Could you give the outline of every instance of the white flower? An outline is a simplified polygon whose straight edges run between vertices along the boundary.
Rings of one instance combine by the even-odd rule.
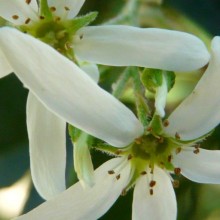
[[[122,66],[126,65],[147,67],[178,71],[188,71],[202,67],[209,61],[209,54],[203,43],[195,36],[182,32],[157,29],[146,29],[124,26],[110,26],[88,27],[80,28],[74,35],[68,35],[63,25],[75,17],[83,4],[85,0],[49,0],[48,4],[52,12],[51,23],[46,23],[47,19],[41,14],[43,9],[38,10],[37,0],[0,0],[0,16],[12,23],[14,27],[6,27],[0,28],[0,76],[4,77],[13,71],[30,91],[27,103],[27,123],[30,146],[31,169],[33,180],[38,191],[43,198],[48,199],[65,189],[65,128],[67,122],[90,134],[118,147],[128,144],[143,132],[142,126],[133,113],[112,96],[100,88],[73,62],[63,56],[44,42],[47,42],[53,46],[62,46],[58,50],[73,59],[73,53],[69,54],[73,49],[77,59],[82,62],[86,61],[101,64]],[[93,63],[90,67],[81,66],[89,72],[95,70],[96,80],[98,73]],[[58,32],[50,33],[52,25],[63,28]],[[23,31],[32,34],[32,36],[21,32]],[[41,0],[42,5],[47,3]],[[35,38],[43,40],[43,42]]]
[[[220,99],[219,93],[220,91],[218,84],[220,64],[220,37],[215,37],[212,42],[212,57],[208,68],[190,96],[186,98],[168,118],[169,124],[165,123],[163,139],[159,138],[155,143],[155,137],[147,135],[135,140],[129,147],[118,150],[119,158],[115,158],[108,161],[98,168],[95,172],[95,178],[96,184],[91,188],[84,189],[79,182],[74,185],[54,199],[44,203],[34,210],[18,218],[19,220],[31,219],[35,220],[46,219],[55,219],[53,220],[70,219],[78,220],[87,219],[97,219],[103,215],[112,205],[118,197],[133,185],[135,184],[132,211],[132,219],[142,220],[146,219],[161,220],[159,219],[171,220],[176,219],[177,209],[175,195],[171,182],[173,180],[170,173],[181,174],[193,181],[201,183],[220,183],[220,150],[206,150],[198,148],[195,144],[195,139],[199,139],[208,133],[219,123],[220,119],[219,107]],[[123,128],[121,128],[120,136],[123,136]],[[109,128],[113,125],[109,123]],[[123,113],[119,114],[122,118]],[[143,135],[140,131],[139,136]],[[117,122],[112,118],[115,123]]]

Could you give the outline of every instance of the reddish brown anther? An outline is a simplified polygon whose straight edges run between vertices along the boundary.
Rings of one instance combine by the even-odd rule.
[[[150,187],[154,187],[156,185],[156,181],[152,180],[151,181],[149,184]]]
[[[66,6],[64,8],[66,11],[70,11],[70,8]]]
[[[122,150],[118,150],[114,153],[117,155],[120,155],[122,152]]]
[[[174,172],[176,175],[180,175],[181,173],[181,168],[174,168]]]
[[[172,155],[169,155],[168,158],[168,162],[171,163],[172,157],[173,159]]]
[[[153,189],[150,189],[150,195],[153,195]]]
[[[180,136],[178,132],[176,132],[175,137],[175,138],[179,140],[180,138]]]
[[[148,127],[146,130],[149,132],[153,131],[152,130],[152,127]]]
[[[174,188],[178,188],[180,184],[178,180],[174,180],[172,183]]]
[[[57,11],[56,10],[56,7],[52,6],[51,8],[50,6],[50,11],[53,12]]]
[[[11,17],[15,20],[19,19],[19,16],[18,15],[14,15]]]
[[[120,179],[120,175],[119,173],[116,177],[117,181],[118,180]]]
[[[127,158],[129,160],[131,160],[133,157],[130,153]]]
[[[26,3],[29,4],[31,3],[31,0],[25,0]]]
[[[141,174],[142,175],[146,175],[148,173],[146,171],[142,171]]]
[[[25,24],[28,24],[31,20],[32,19],[28,18],[25,20]]]
[[[177,153],[175,154],[179,154],[181,152],[182,148],[181,147],[177,147],[179,148],[176,148],[175,152]]]
[[[169,122],[166,118],[166,121],[165,119],[163,123],[164,127],[168,127],[169,126]]]
[[[115,173],[114,170],[109,170],[108,173],[109,174],[111,175]]]
[[[192,152],[195,154],[198,154],[200,152],[199,148],[194,148],[196,149]]]

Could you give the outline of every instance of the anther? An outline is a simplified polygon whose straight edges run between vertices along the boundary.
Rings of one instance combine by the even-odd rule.
[[[43,16],[39,16],[39,18],[42,20],[46,18]]]
[[[51,8],[50,6],[50,11],[53,12],[57,11],[56,10],[56,7],[52,6]]]
[[[70,11],[70,8],[66,6],[64,8],[66,11]]]
[[[180,184],[178,180],[174,180],[172,183],[174,188],[178,188]]]
[[[25,24],[28,24],[31,20],[32,19],[28,18],[25,20]]]
[[[200,152],[199,148],[194,148],[196,149],[192,152],[195,154],[198,154]]]
[[[149,132],[153,131],[152,130],[152,127],[148,127],[146,130]]]
[[[83,39],[83,35],[82,33],[79,37],[81,41]]]
[[[11,17],[15,20],[16,20],[20,17],[18,15],[14,15]]]
[[[180,175],[181,173],[181,168],[174,168],[174,172],[176,175]]]
[[[126,189],[123,189],[121,193],[121,196],[125,196],[127,193]]]
[[[131,160],[133,157],[130,153],[127,158],[129,160]]]
[[[120,179],[120,175],[119,173],[116,177],[117,181],[118,180]]]
[[[164,138],[163,137],[159,137],[158,140],[159,143],[163,143],[164,142]]]
[[[153,189],[150,189],[150,195],[153,195]]]
[[[169,155],[168,158],[168,162],[171,163],[172,157],[173,159],[172,155]]]
[[[135,141],[136,144],[140,145],[142,143],[142,139],[140,138],[136,138]]]
[[[175,138],[179,140],[180,138],[180,136],[178,132],[176,132],[175,137]]]
[[[113,175],[115,173],[114,170],[110,170],[109,169],[108,174]]]
[[[122,152],[122,150],[118,150],[114,153],[117,155],[120,155]]]
[[[151,181],[149,184],[150,187],[154,187],[156,185],[156,181],[152,180]]]
[[[55,17],[55,21],[60,21],[61,19],[61,17],[57,16]]]
[[[146,171],[142,171],[140,174],[142,175],[146,175],[148,173]]]
[[[26,3],[29,4],[31,3],[31,0],[25,0]]]
[[[177,147],[179,148],[176,148],[175,152],[177,153],[175,154],[179,154],[181,152],[182,148],[181,147]]]
[[[169,121],[168,120],[164,120],[163,125],[165,126],[163,127],[168,127],[169,125]]]

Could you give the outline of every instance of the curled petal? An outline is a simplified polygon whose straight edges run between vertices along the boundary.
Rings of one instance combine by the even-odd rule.
[[[149,182],[146,176],[142,176],[137,182],[134,190],[132,210],[132,220],[143,220],[147,219],[158,220],[164,219],[165,220],[175,220],[177,215],[177,210],[176,199],[175,195],[170,179],[164,171],[156,167],[154,170],[154,181],[156,181],[156,185],[152,188],[153,190],[153,195],[150,194]]]
[[[21,0],[1,0],[0,15],[2,17],[7,20],[16,25],[23,25],[28,20],[26,19],[36,20],[34,21],[38,20],[37,14],[38,10],[38,8],[36,0],[33,0],[29,2],[31,3],[26,3],[29,1]]]
[[[220,162],[219,164],[220,158],[220,151],[218,150],[211,150],[199,149],[199,153],[194,154],[196,153],[193,152],[193,148],[189,147],[185,147],[179,154],[175,155],[172,162],[176,167],[180,167],[182,175],[195,182],[201,183],[205,183],[218,184],[220,183]]]
[[[111,95],[102,89],[88,76],[77,66],[72,62],[54,50],[53,48],[30,36],[22,33],[12,28],[2,28],[0,32],[0,47],[4,53],[20,80],[34,93],[36,97],[50,109],[64,119],[64,120],[80,129],[113,145],[119,147],[127,145],[142,134],[143,130],[142,126],[133,113],[124,105]]]
[[[121,159],[116,158],[109,161],[105,163],[101,166],[95,171],[95,178],[96,184],[91,188],[84,189],[80,183],[75,184],[63,193],[55,198],[44,203],[32,211],[16,219],[23,220],[34,220],[51,219],[56,220],[71,219],[78,220],[93,219],[97,219],[103,215],[113,204],[119,196],[126,185],[128,181],[130,172],[130,168],[129,163],[121,172],[121,178],[118,179],[113,175],[108,174],[108,171],[114,169],[117,165],[121,163]]]
[[[205,46],[201,40],[193,35],[182,32],[153,28],[140,28],[128,26],[116,25],[110,25],[106,26],[91,26],[82,28],[76,33],[74,45],[76,55],[81,59],[100,64],[119,66],[139,66],[174,71],[189,71],[200,68],[206,64],[209,60],[209,54]]]
[[[27,104],[27,126],[29,139],[30,151],[30,159],[32,179],[37,190],[42,197],[47,200],[53,198],[53,197],[66,189],[65,182],[66,153],[66,123],[61,119],[45,108],[37,99],[33,94],[29,93]]]
[[[85,0],[52,0],[48,0],[48,5],[51,7],[55,7],[56,9],[56,11],[54,13],[58,16],[69,19],[73,18],[77,15],[85,1]]]
[[[208,67],[204,74],[196,86],[194,90],[173,112],[168,119],[170,124],[166,129],[166,131],[169,135],[174,136],[176,132],[179,134],[182,140],[190,140],[198,138],[203,135],[207,134],[209,132],[219,124],[220,120],[220,87],[218,82],[220,81],[220,76],[219,72],[220,68],[220,37],[215,37],[212,42],[212,46],[211,59]]]

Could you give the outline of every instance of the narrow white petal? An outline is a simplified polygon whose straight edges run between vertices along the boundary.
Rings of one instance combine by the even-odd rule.
[[[166,132],[170,135],[174,136],[177,131],[183,140],[190,140],[195,139],[209,132],[219,124],[220,120],[220,87],[218,82],[220,81],[220,76],[219,72],[220,68],[220,37],[215,37],[212,42],[212,50],[211,59],[208,68],[198,83],[194,90],[173,112],[168,119],[171,124],[166,128]]]
[[[73,18],[77,15],[85,1],[85,0],[52,0],[48,0],[48,5],[51,7],[55,7],[56,9],[56,11],[54,13],[58,16],[69,19]]]
[[[22,33],[12,28],[2,28],[0,32],[0,47],[9,61],[15,72],[20,79],[49,109],[62,117],[66,121],[82,130],[115,146],[124,146],[130,143],[142,134],[143,130],[142,126],[135,116],[130,110],[111,95],[102,89],[86,74],[72,62],[57,52],[51,47],[28,35]]]
[[[201,40],[193,35],[182,32],[153,28],[140,28],[128,26],[114,25],[116,26],[111,25],[107,26],[91,26],[80,29],[76,34],[75,39],[74,46],[76,54],[80,59],[100,64],[119,66],[140,66],[144,67],[175,71],[190,71],[204,66],[209,60],[209,54],[205,46]]]
[[[100,74],[99,75],[99,70],[97,65],[92,63],[84,62],[80,62],[79,64],[81,69],[90,76],[90,78],[94,80],[97,84],[98,83]]]
[[[65,132],[66,128],[66,123],[48,110],[41,104],[33,94],[29,93],[27,104],[27,126],[29,139],[30,153],[31,172],[33,181],[36,188],[40,195],[46,200],[52,198],[58,194],[66,189],[65,184],[65,177],[66,155],[66,136]]]
[[[93,186],[95,182],[94,181],[94,172],[93,165],[90,153],[89,147],[87,143],[88,135],[84,133],[83,132],[74,144],[74,168],[77,174],[78,179],[80,180],[83,185],[84,186],[88,185],[89,186]]]
[[[174,155],[173,161],[172,161],[175,166],[181,168],[181,171],[182,175],[195,182],[203,183],[207,183],[218,184],[220,183],[220,151],[218,150],[210,150],[200,149],[200,152],[197,154],[193,153],[193,148],[187,147],[186,150],[182,150],[180,154]]]
[[[4,76],[8,75],[8,74],[13,72],[13,70],[11,66],[9,64],[2,51],[0,49],[0,78],[4,77]]]
[[[16,25],[20,25],[25,24],[25,22],[28,18],[32,20],[38,20],[37,14],[38,10],[38,8],[36,0],[33,0],[29,3],[31,4],[27,4],[25,0],[1,0],[0,15],[0,16]]]
[[[137,182],[134,191],[133,199],[132,214],[132,220],[143,220],[147,219],[156,220],[175,220],[177,215],[177,210],[176,199],[174,191],[170,180],[166,173],[161,169],[156,167],[154,171],[154,180],[156,181],[156,185],[153,188],[153,195],[150,195],[149,182],[146,176],[142,176]]]
[[[167,96],[168,92],[167,83],[164,76],[163,77],[163,81],[162,85],[158,88],[157,89],[155,97],[155,106],[157,114],[158,114],[162,117],[166,116],[165,115],[165,110],[164,110],[165,108]]]
[[[85,189],[78,183],[74,185],[54,199],[46,202],[37,208],[25,215],[17,219],[22,220],[40,220],[44,219],[63,220],[68,220],[72,219],[77,220],[95,220],[102,216],[113,204],[119,196],[126,184],[127,184],[130,172],[130,168],[129,164],[122,170],[120,179],[117,181],[115,175],[109,175],[107,171],[114,169],[117,165],[121,163],[121,159],[112,159],[104,164],[95,171],[96,183],[94,187]]]

